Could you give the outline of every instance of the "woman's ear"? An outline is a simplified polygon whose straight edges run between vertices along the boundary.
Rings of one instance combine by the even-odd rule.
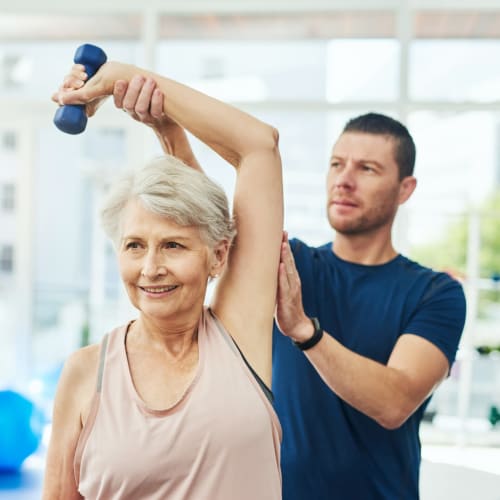
[[[212,260],[210,270],[210,276],[214,278],[221,274],[227,260],[228,253],[229,249],[229,241],[224,240],[215,246],[212,252]]]

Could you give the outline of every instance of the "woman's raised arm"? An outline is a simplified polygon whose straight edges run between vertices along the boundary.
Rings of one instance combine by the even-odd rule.
[[[237,174],[234,195],[233,209],[237,234],[229,255],[227,267],[217,286],[212,305],[214,311],[234,338],[253,367],[266,383],[271,383],[271,341],[283,220],[283,202],[281,161],[278,146],[278,133],[273,127],[238,109],[177,82],[130,65],[111,62],[105,64],[80,90],[61,92],[57,99],[63,104],[87,104],[92,108],[92,104],[113,93],[115,83],[119,80],[130,82],[135,75],[143,76],[145,83],[153,79],[164,96],[163,111],[174,121],[210,147],[235,168]]]

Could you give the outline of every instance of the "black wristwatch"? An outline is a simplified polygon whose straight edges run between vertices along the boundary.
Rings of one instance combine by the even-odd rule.
[[[307,350],[311,348],[317,344],[321,339],[323,335],[323,330],[321,327],[318,318],[312,317],[308,319],[310,319],[314,327],[314,332],[311,338],[303,342],[293,341],[294,345],[303,351]]]

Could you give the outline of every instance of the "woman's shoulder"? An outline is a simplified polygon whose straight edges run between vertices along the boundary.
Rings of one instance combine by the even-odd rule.
[[[100,344],[92,344],[79,349],[72,353],[65,362],[59,383],[59,391],[63,394],[70,392],[73,399],[77,399],[81,401],[86,401],[90,400],[95,389],[95,384],[98,367],[100,351]]]
[[[57,422],[57,426],[64,428],[68,427],[77,430],[81,428],[81,422],[85,420],[85,417],[88,413],[95,388],[95,383],[99,357],[99,344],[87,346],[79,349],[71,354],[64,363],[63,369],[59,380],[54,403],[54,422]]]
[[[93,366],[97,366],[101,345],[99,344],[91,344],[75,351],[70,355],[66,361],[64,370],[66,371],[68,375],[75,374],[81,375],[89,371]]]
[[[119,339],[120,335],[124,335],[128,325],[128,324],[116,328],[107,334],[97,343],[90,344],[80,348],[73,352],[67,359],[65,365],[65,369],[71,374],[83,375],[93,369],[91,368],[97,368],[101,355],[101,350],[106,348],[110,338],[115,339],[115,343]]]

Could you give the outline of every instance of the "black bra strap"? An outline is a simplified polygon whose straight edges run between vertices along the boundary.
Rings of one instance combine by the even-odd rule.
[[[232,346],[235,346],[241,357],[259,385],[264,393],[264,394],[272,405],[274,401],[274,396],[271,390],[254,370],[247,360],[236,342],[232,336],[228,333],[210,308],[208,310],[213,318],[218,329],[224,338],[229,338]]]

